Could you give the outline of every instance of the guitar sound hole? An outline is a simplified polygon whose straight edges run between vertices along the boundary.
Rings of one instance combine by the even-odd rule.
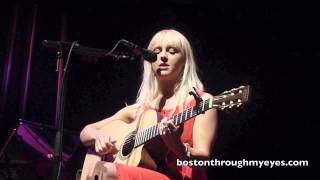
[[[126,156],[130,154],[134,147],[135,137],[135,136],[136,135],[132,134],[128,136],[123,145],[122,150],[122,156]]]

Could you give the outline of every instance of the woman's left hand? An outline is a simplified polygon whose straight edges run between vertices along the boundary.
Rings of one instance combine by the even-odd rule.
[[[180,137],[182,132],[182,128],[177,126],[174,124],[172,119],[168,119],[167,117],[164,117],[159,124],[159,132],[162,139],[169,149],[174,150],[171,148],[175,148],[178,143],[180,143]]]

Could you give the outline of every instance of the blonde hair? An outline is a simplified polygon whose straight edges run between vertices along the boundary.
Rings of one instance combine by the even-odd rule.
[[[165,38],[170,39],[170,43],[182,52],[183,57],[185,57],[185,62],[180,81],[177,87],[175,92],[177,100],[175,105],[179,105],[183,106],[188,96],[189,91],[192,91],[194,86],[198,91],[203,91],[203,85],[199,78],[197,74],[197,69],[192,49],[190,44],[186,37],[179,32],[175,30],[171,29],[166,29],[160,31],[154,35],[149,44],[148,47],[149,50],[152,50],[156,43],[163,40]],[[155,97],[157,93],[158,85],[156,78],[151,66],[151,62],[145,61],[143,63],[143,71],[142,82],[139,89],[136,100],[136,105],[141,106],[149,104]]]

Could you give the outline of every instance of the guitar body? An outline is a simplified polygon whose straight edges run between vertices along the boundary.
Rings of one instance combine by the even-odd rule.
[[[144,148],[144,144],[126,151],[129,147],[125,147],[124,142],[128,141],[131,135],[133,135],[138,131],[136,131],[138,120],[134,120],[131,124],[121,120],[114,120],[107,123],[102,129],[105,133],[106,132],[111,135],[114,140],[116,140],[115,146],[116,150],[114,154],[109,154],[103,157],[103,161],[118,163],[133,166],[139,166],[144,167],[156,170],[157,166],[148,153]],[[81,180],[85,180],[89,172],[89,168],[97,162],[102,160],[102,156],[97,154],[92,151],[86,154],[82,170],[81,176]],[[139,131],[150,127],[157,124],[157,116],[156,112],[152,111],[146,111],[142,117],[140,124]]]

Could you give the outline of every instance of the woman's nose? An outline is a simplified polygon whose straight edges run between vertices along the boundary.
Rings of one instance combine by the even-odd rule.
[[[161,61],[166,62],[168,61],[167,55],[165,51],[163,51],[159,54],[160,56]]]

